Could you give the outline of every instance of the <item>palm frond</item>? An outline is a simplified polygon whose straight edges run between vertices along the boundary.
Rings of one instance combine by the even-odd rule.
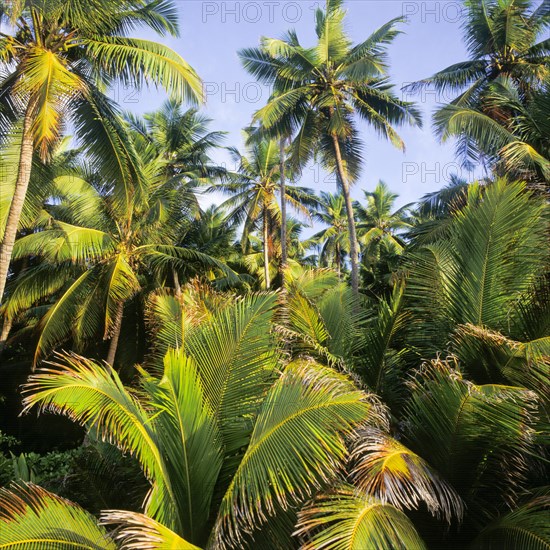
[[[83,41],[83,46],[87,49],[89,54],[106,72],[129,83],[136,82],[141,78],[146,81],[151,81],[157,85],[165,87],[169,94],[176,99],[183,98],[188,101],[194,102],[202,100],[203,92],[201,80],[191,66],[175,52],[166,46],[145,39],[134,39],[111,36],[100,40],[87,39]]]
[[[305,507],[299,514],[296,534],[304,541],[300,547],[303,550],[315,550],[319,549],[334,550],[357,550],[369,548],[405,548],[413,550],[424,550],[426,547],[409,518],[401,511],[389,504],[381,502],[373,496],[360,492],[347,484],[338,487],[331,493],[318,497]]]
[[[368,418],[371,409],[363,392],[355,390],[350,380],[330,369],[308,361],[301,361],[290,364],[268,393],[259,412],[247,450],[224,496],[215,530],[215,539],[220,544],[236,544],[240,537],[240,531],[252,529],[262,523],[274,512],[276,503],[285,509],[302,501],[309,496],[314,488],[333,478],[346,454],[346,449],[343,438],[357,425]]]
[[[116,546],[106,530],[98,524],[93,516],[79,506],[52,493],[32,483],[23,483],[0,488],[0,543],[2,548],[9,549],[35,550],[55,548],[61,550],[79,549],[84,550],[115,550]]]
[[[456,492],[424,459],[390,436],[376,429],[368,428],[358,432],[351,454],[351,478],[358,489],[374,496],[383,503],[389,503],[399,509],[418,509],[420,502],[424,503],[432,515],[444,518],[449,524],[454,517],[460,522],[464,511],[463,502]]]
[[[526,550],[548,550],[550,546],[550,528],[547,520],[550,509],[550,500],[548,496],[540,496],[510,512],[498,518],[492,523],[483,529],[470,547],[474,550],[490,550],[494,549],[511,550],[519,548]]]
[[[200,548],[188,542],[176,533],[157,521],[146,515],[135,512],[116,510],[107,510],[102,513],[101,522],[104,525],[116,525],[117,527],[113,535],[114,540],[118,542],[120,550],[164,550],[171,548],[182,550],[200,550]]]
[[[24,412],[36,406],[41,411],[50,411],[67,416],[77,422],[95,430],[101,439],[112,442],[122,449],[135,454],[149,479],[161,478],[162,460],[148,416],[135,397],[124,388],[117,373],[109,365],[99,364],[72,353],[58,355],[58,360],[38,369],[36,374],[31,376],[24,388]]]

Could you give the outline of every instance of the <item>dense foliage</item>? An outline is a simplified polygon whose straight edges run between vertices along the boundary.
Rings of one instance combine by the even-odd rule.
[[[10,31],[0,34],[0,262],[1,370],[0,421],[0,548],[35,549],[370,549],[550,549],[550,291],[549,128],[550,42],[543,35],[550,25],[550,3],[515,0],[465,1],[464,32],[470,58],[411,86],[456,91],[457,97],[434,113],[434,130],[444,140],[454,135],[464,161],[484,164],[492,175],[481,181],[454,180],[442,189],[398,209],[394,185],[381,182],[352,202],[349,187],[361,180],[362,148],[357,121],[361,119],[398,147],[404,146],[394,126],[422,123],[415,104],[401,101],[389,81],[387,52],[402,20],[392,20],[355,47],[344,31],[345,11],[340,0],[328,0],[316,13],[316,45],[304,47],[293,30],[282,39],[262,38],[259,46],[238,52],[246,70],[273,88],[273,95],[246,128],[246,148],[227,147],[237,164],[233,172],[213,161],[226,136],[192,105],[202,95],[199,77],[179,55],[159,43],[127,37],[139,28],[176,35],[178,14],[170,0],[44,0],[0,3],[0,17]],[[160,109],[141,117],[120,111],[107,92],[116,80],[163,85],[171,96]],[[299,186],[300,173],[313,156],[337,177],[332,194]],[[224,203],[202,208],[199,193],[224,192]]]

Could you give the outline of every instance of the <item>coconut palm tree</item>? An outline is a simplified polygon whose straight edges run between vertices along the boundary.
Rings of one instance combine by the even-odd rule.
[[[345,209],[345,201],[343,195],[321,192],[319,206],[314,216],[316,220],[328,226],[328,227],[318,232],[311,237],[311,242],[318,242],[321,246],[319,261],[321,267],[332,267],[336,269],[339,278],[344,265],[345,257],[348,251],[349,245],[348,227]]]
[[[550,20],[550,13],[547,0],[537,3],[532,0],[507,0],[503,1],[487,0],[467,0],[462,11],[464,36],[470,59],[452,65],[434,74],[409,86],[413,91],[430,86],[441,92],[461,93],[450,103],[457,105],[475,105],[476,101],[491,82],[502,77],[509,78],[513,83],[518,93],[525,99],[534,90],[538,89],[549,76],[548,57],[550,53],[550,45],[544,34]]]
[[[125,306],[137,295],[165,285],[165,280],[175,272],[189,276],[196,274],[196,266],[208,267],[236,280],[235,275],[224,264],[201,252],[175,245],[186,204],[173,179],[165,177],[165,161],[152,149],[139,148],[144,179],[140,197],[122,206],[114,200],[113,190],[106,192],[101,182],[95,185],[73,175],[57,178],[56,202],[49,205],[50,219],[41,230],[29,234],[15,241],[13,259],[34,258],[35,265],[21,273],[14,285],[4,306],[4,318],[11,319],[24,309],[48,297],[56,298],[38,324],[39,336],[34,361],[52,350],[55,346],[71,337],[78,348],[102,333],[104,339],[110,339],[106,362],[113,365],[118,346]],[[69,317],[74,323],[66,323]]]
[[[375,241],[389,241],[394,248],[401,251],[404,244],[396,232],[411,227],[406,214],[412,205],[408,204],[392,212],[398,195],[391,192],[384,182],[380,181],[372,192],[364,191],[366,202],[365,206],[358,201],[354,204],[358,222],[357,226],[359,235],[358,240],[363,246],[368,247]]]
[[[354,205],[357,219],[358,240],[361,245],[363,272],[366,277],[365,286],[379,294],[386,288],[397,266],[396,263],[404,250],[405,242],[400,234],[411,227],[408,211],[411,207],[410,203],[394,211],[394,205],[398,195],[391,192],[385,183],[380,181],[372,192],[365,191],[366,206],[357,201]]]
[[[481,106],[458,105],[450,104],[441,108],[434,116],[435,129],[443,142],[451,138],[465,138],[475,147],[470,147],[465,151],[471,161],[486,160],[498,174],[526,180],[533,186],[548,186],[550,181],[550,124],[548,114],[550,107],[550,88],[549,84],[531,92],[527,99],[522,99],[509,79],[497,78],[489,85],[481,96]],[[510,116],[495,117],[496,112],[506,113]]]
[[[135,455],[151,485],[142,514],[128,511],[104,512],[103,522],[120,525],[116,537],[127,544],[138,542],[150,548],[170,544],[178,548],[242,548],[251,532],[262,536],[258,528],[277,512],[282,516],[290,508],[299,504],[335,475],[335,468],[346,456],[344,437],[360,422],[367,420],[372,410],[363,392],[356,390],[348,378],[310,360],[294,361],[283,368],[273,333],[270,329],[277,297],[273,294],[251,296],[222,308],[187,334],[178,351],[169,351],[165,358],[162,375],[153,375],[141,370],[142,391],[139,400],[123,385],[114,369],[73,355],[60,356],[50,367],[39,370],[29,381],[25,406],[58,411],[86,425],[94,425],[99,435]],[[14,507],[7,512],[24,523],[24,513]],[[58,535],[68,537],[76,521],[70,521]],[[7,541],[15,543],[23,531],[13,528]],[[36,522],[36,531],[40,534],[48,516],[44,513],[44,523]],[[13,497],[6,493],[1,506],[13,502]]]
[[[177,17],[172,3],[147,0],[96,0],[84,3],[79,0],[47,0],[43,2],[1,2],[0,17],[14,33],[0,35],[0,61],[3,71],[0,87],[0,102],[3,114],[0,120],[3,135],[10,135],[14,120],[22,119],[14,192],[0,249],[0,299],[3,294],[17,230],[31,175],[33,154],[38,154],[43,160],[47,159],[67,124],[72,123],[80,140],[91,152],[90,158],[119,188],[117,201],[127,201],[139,183],[139,176],[134,173],[134,153],[126,141],[123,128],[117,119],[117,108],[104,92],[108,86],[117,82],[138,87],[145,81],[164,86],[174,97],[195,101],[202,95],[200,80],[193,69],[177,54],[166,46],[148,40],[128,37],[129,32],[138,27],[147,27],[162,35],[166,33],[178,35]]]
[[[470,59],[449,66],[430,77],[409,85],[407,89],[414,92],[430,87],[442,93],[457,95],[444,106],[436,111],[435,120],[441,134],[447,131],[456,134],[458,122],[450,115],[457,115],[460,120],[463,111],[475,110],[492,120],[485,123],[486,128],[499,124],[505,127],[512,122],[515,115],[515,106],[490,100],[494,83],[506,81],[514,98],[511,102],[525,105],[550,77],[548,58],[550,54],[550,43],[545,35],[550,19],[550,11],[546,0],[540,3],[529,0],[467,0],[463,12],[464,37]],[[463,127],[457,143],[457,151],[464,160],[475,160],[476,154],[488,152],[478,141],[479,133],[468,133],[468,127]],[[492,137],[499,138],[499,130],[494,130],[491,136],[484,140],[487,145]]]
[[[238,163],[237,174],[219,186],[221,190],[234,196],[224,202],[223,207],[230,209],[230,216],[244,223],[241,243],[244,254],[250,250],[249,241],[251,233],[257,228],[257,224],[261,221],[262,226],[263,260],[265,289],[271,286],[270,264],[274,256],[274,242],[276,230],[280,228],[282,216],[277,196],[280,192],[279,184],[280,174],[280,154],[279,145],[276,140],[266,139],[251,143],[245,156],[234,148],[230,150],[234,161]],[[301,187],[285,185],[286,194],[283,202],[290,204],[297,212],[309,219],[309,212],[307,205],[315,204],[314,191]]]
[[[125,115],[133,130],[137,132],[149,143],[154,147],[158,155],[164,158],[166,162],[165,172],[167,177],[173,178],[175,182],[179,182],[181,192],[186,194],[190,209],[198,213],[199,209],[196,189],[211,184],[213,180],[227,177],[226,170],[213,162],[211,155],[220,147],[227,133],[219,131],[210,131],[209,127],[212,120],[200,113],[194,108],[183,110],[180,101],[167,100],[157,111],[145,114],[142,119],[131,114]]]
[[[239,54],[246,69],[257,78],[273,87],[274,92],[267,105],[258,111],[256,117],[267,130],[275,131],[280,135],[294,135],[292,163],[302,166],[317,152],[326,168],[335,172],[346,203],[350,244],[351,276],[352,288],[356,294],[359,288],[358,269],[359,255],[350,189],[359,174],[361,145],[354,117],[355,114],[372,125],[376,131],[402,149],[405,145],[392,126],[404,123],[420,123],[420,116],[411,103],[402,101],[395,96],[387,77],[386,48],[398,33],[396,26],[400,19],[393,20],[384,25],[363,42],[353,47],[344,30],[345,13],[341,0],[327,0],[325,10],[316,9],[316,31],[319,42],[309,49],[300,44],[293,30],[282,39],[262,38],[261,47],[242,50]]]

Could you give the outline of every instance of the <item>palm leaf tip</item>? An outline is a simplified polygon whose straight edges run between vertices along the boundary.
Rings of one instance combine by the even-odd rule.
[[[461,498],[449,484],[419,456],[391,437],[376,429],[366,428],[359,433],[351,454],[352,469],[351,476],[358,488],[372,494],[382,502],[387,502],[400,509],[416,509],[422,501],[433,515],[444,518],[449,524],[453,516],[461,521],[464,509]]]
[[[193,545],[165,526],[151,518],[143,514],[133,512],[116,510],[107,510],[102,513],[101,520],[102,525],[116,525],[117,527],[113,534],[114,539],[121,544],[121,548],[128,550],[165,550],[169,548],[180,550],[200,550],[198,546]]]
[[[115,550],[116,546],[104,528],[98,525],[94,517],[74,503],[55,495],[32,483],[24,483],[0,488],[0,548],[15,548],[27,550],[41,549],[78,550]]]

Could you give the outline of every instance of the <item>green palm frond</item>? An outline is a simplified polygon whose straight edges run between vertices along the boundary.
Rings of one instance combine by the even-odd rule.
[[[393,349],[395,338],[403,329],[408,319],[408,314],[403,307],[404,285],[396,285],[390,299],[380,301],[374,319],[366,323],[366,331],[362,348],[364,352],[355,360],[355,368],[371,390],[380,395],[384,396],[389,404],[394,404],[394,400],[390,397],[399,394],[399,390],[402,383],[401,379],[402,371],[402,359],[403,351],[397,351]]]
[[[467,206],[452,214],[453,221],[447,229],[449,237],[414,252],[410,258],[410,275],[407,288],[414,316],[423,323],[423,342],[417,342],[423,348],[432,340],[435,349],[444,349],[449,335],[456,325],[468,323],[506,333],[513,320],[519,315],[520,306],[532,292],[544,270],[546,255],[539,252],[545,249],[546,236],[545,204],[525,190],[525,184],[501,179],[483,187],[477,184],[469,186]]]
[[[496,384],[476,385],[464,379],[461,374],[441,361],[434,361],[422,369],[411,383],[412,394],[405,408],[405,445],[421,456],[451,484],[463,499],[470,514],[479,513],[484,515],[498,506],[497,498],[514,502],[518,491],[525,481],[531,457],[535,456],[535,429],[537,421],[539,400],[534,392],[525,389]]]
[[[152,339],[154,348],[153,355],[156,358],[163,358],[167,352],[169,348],[176,349],[180,349],[187,337],[188,333],[193,327],[197,318],[192,307],[182,307],[181,301],[176,297],[166,292],[157,292],[150,295],[148,300],[146,312],[146,321],[153,335]],[[202,319],[199,315],[198,319]]]
[[[0,549],[45,550],[55,548],[61,550],[79,549],[84,550],[115,550],[116,546],[105,529],[98,525],[94,517],[76,504],[55,495],[32,483],[26,483],[0,488]]]
[[[203,382],[205,395],[219,423],[224,443],[226,456],[233,456],[246,442],[250,432],[250,419],[256,414],[267,389],[275,377],[277,365],[278,353],[274,338],[270,331],[270,324],[276,302],[276,294],[257,294],[238,300],[233,307],[224,308],[210,320],[202,324],[184,339],[182,347],[195,361]]]
[[[275,503],[286,509],[310,496],[313,488],[333,478],[346,454],[346,449],[343,438],[359,423],[368,419],[371,410],[364,393],[355,390],[350,380],[328,368],[308,361],[301,361],[289,364],[282,375],[269,391],[258,414],[248,447],[223,499],[215,531],[215,540],[220,544],[236,544],[240,537],[240,531],[254,528],[266,520],[274,511]]]
[[[223,262],[214,257],[193,249],[170,245],[154,244],[143,245],[135,250],[153,269],[162,270],[167,267],[184,268],[189,269],[191,261],[193,266],[208,267],[220,271],[233,284],[240,282],[238,275],[229,267]]]
[[[424,550],[426,547],[409,518],[401,511],[386,503],[381,502],[373,496],[358,491],[351,486],[343,485],[328,494],[319,496],[309,504],[300,512],[296,532],[304,541],[299,548],[306,550],[328,549],[333,550],[362,550],[368,548],[398,548],[410,550]]]
[[[24,409],[27,411],[36,406],[40,411],[50,411],[65,415],[77,422],[95,430],[101,439],[112,442],[122,449],[135,454],[149,479],[162,479],[162,470],[163,464],[154,434],[147,414],[134,396],[124,388],[117,373],[108,365],[96,363],[74,354],[60,354],[57,361],[37,370],[36,374],[32,375],[25,387]]]
[[[519,342],[511,339],[498,332],[468,324],[458,326],[454,335],[452,347],[454,352],[458,357],[465,372],[474,380],[478,382],[507,383],[537,391],[546,401],[550,400],[550,389],[547,383],[550,376],[550,337],[544,337],[526,342]]]
[[[13,285],[8,285],[8,296],[4,299],[1,312],[8,318],[13,319],[18,315],[31,307],[43,299],[56,294],[58,291],[62,290],[71,278],[76,276],[78,269],[73,266],[65,264],[55,264],[43,263],[22,272],[13,283]]]
[[[550,499],[547,495],[536,498],[512,511],[498,518],[484,529],[470,546],[474,550],[490,550],[494,549],[511,550],[519,548],[527,550],[548,550],[550,546],[550,528],[547,521],[550,508]]]
[[[14,246],[13,259],[18,259],[31,256],[40,256],[52,263],[68,261],[78,262],[82,264],[95,259],[102,259],[114,250],[115,243],[108,233],[92,228],[81,227],[57,221],[53,224],[54,228],[40,232],[30,234],[17,240]]]
[[[343,358],[349,365],[353,364],[354,354],[362,344],[361,337],[367,314],[351,291],[345,283],[340,283],[323,295],[316,304],[330,336],[327,346],[330,353]]]
[[[82,44],[91,57],[109,74],[121,79],[125,82],[135,82],[136,76],[165,87],[174,99],[184,98],[188,101],[194,102],[202,100],[203,91],[201,81],[195,71],[175,52],[166,46],[147,40],[112,36],[101,39],[85,39]]]
[[[65,290],[63,294],[47,312],[39,323],[40,334],[34,355],[34,366],[38,360],[52,350],[55,346],[59,344],[69,337],[74,328],[72,325],[66,322],[67,319],[73,319],[77,317],[80,303],[83,301],[90,287],[98,283],[98,274],[93,270],[88,270],[80,274],[72,284]]]
[[[52,145],[60,138],[63,119],[63,111],[72,96],[86,92],[86,85],[78,76],[68,69],[60,57],[48,49],[37,46],[29,52],[22,64],[18,69],[21,74],[20,79],[16,86],[16,93],[29,94],[31,107],[33,111],[33,124],[32,129],[35,145],[39,150],[42,158],[46,158]]]
[[[111,100],[95,86],[88,86],[88,91],[85,96],[77,98],[71,111],[71,120],[74,124],[76,133],[91,165],[102,177],[114,187],[114,206],[119,213],[127,213],[134,199],[142,197],[145,183],[141,170],[141,164],[133,143],[124,124],[121,120],[119,108]]]
[[[223,450],[215,416],[203,394],[203,385],[193,359],[181,352],[169,351],[164,359],[164,370],[161,380],[145,376],[144,387],[148,395],[155,420],[154,427],[165,464],[164,478],[155,480],[156,485],[169,485],[169,491],[153,489],[144,511],[151,517],[184,536],[187,540],[199,543],[205,539],[212,497],[222,463]]]

